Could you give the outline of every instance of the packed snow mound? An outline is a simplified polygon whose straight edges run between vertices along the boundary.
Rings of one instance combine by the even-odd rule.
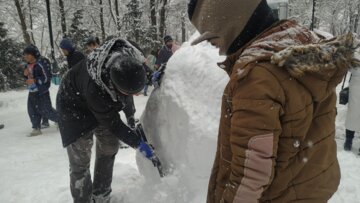
[[[228,81],[228,75],[217,66],[217,62],[225,60],[218,55],[218,50],[205,43],[193,47],[186,42],[173,56],[168,62],[164,77],[160,88],[154,90],[149,99],[141,119],[144,129],[149,141],[155,148],[168,175],[164,178],[160,179],[155,168],[141,156],[136,157],[140,173],[144,175],[146,181],[145,185],[153,185],[153,202],[205,202],[207,185],[212,166],[216,148],[219,119],[220,119],[221,99],[224,88]]]

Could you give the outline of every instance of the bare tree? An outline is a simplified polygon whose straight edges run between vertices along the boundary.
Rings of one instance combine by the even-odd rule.
[[[32,9],[31,2],[32,1],[28,0],[29,14],[30,25],[31,33],[31,39],[33,44],[36,45],[36,44],[33,31],[33,24]]]
[[[105,32],[104,19],[103,5],[102,0],[99,0],[100,12],[100,21],[102,36],[102,41],[104,41],[106,36]]]
[[[182,33],[181,31],[182,35],[182,42],[183,44],[186,40],[186,34],[185,19],[185,14],[183,13],[181,17],[181,29]]]
[[[115,17],[112,9],[112,5],[111,0],[108,0],[109,7],[109,11],[111,16],[113,20],[115,25],[119,24],[117,23],[117,19]],[[117,28],[118,30],[118,25]]]
[[[152,36],[154,40],[158,38],[157,35],[156,29],[157,25],[156,8],[156,0],[150,0],[150,13],[151,27],[156,30],[153,32],[153,36]]]
[[[119,32],[121,28],[120,23],[120,16],[119,7],[118,0],[115,0],[115,6],[116,20],[117,29]]]
[[[25,16],[23,12],[21,4],[20,4],[19,0],[14,0],[15,5],[17,10],[20,21],[21,28],[23,35],[24,40],[26,44],[31,44],[31,41],[29,33],[27,32],[27,28]]]
[[[166,8],[168,1],[169,0],[162,0],[162,5],[160,11],[160,16],[159,31],[159,35],[161,39],[165,34],[166,32]]]
[[[66,37],[67,35],[66,18],[64,7],[64,2],[63,0],[59,0],[60,13],[61,21],[61,27],[63,35],[63,37]]]

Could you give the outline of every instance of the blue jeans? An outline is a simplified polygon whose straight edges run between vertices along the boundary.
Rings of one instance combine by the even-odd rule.
[[[148,85],[145,85],[144,89],[144,93],[146,96],[148,89]]]

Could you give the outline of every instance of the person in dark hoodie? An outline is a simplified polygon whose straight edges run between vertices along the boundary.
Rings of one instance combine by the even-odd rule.
[[[128,127],[120,118],[119,111],[123,111],[127,117],[133,115],[135,109],[127,104],[127,100],[132,99],[132,95],[136,95],[143,90],[146,80],[146,74],[143,66],[144,58],[140,50],[126,40],[120,39],[112,39],[90,53],[87,59],[82,61],[66,73],[61,83],[57,97],[57,108],[60,114],[59,127],[63,144],[67,149],[70,165],[70,187],[74,202],[109,202],[110,198],[112,177],[114,161],[119,148],[119,139],[134,149],[139,149],[147,158],[151,158],[153,154],[152,150],[148,144],[142,141],[141,137],[133,130],[133,123],[128,121]],[[91,150],[93,143],[93,132],[97,138],[96,147],[96,157],[94,174],[94,178],[92,182],[89,168],[90,164]]]
[[[90,53],[95,49],[100,46],[100,40],[99,38],[94,36],[91,36],[87,38],[85,43],[87,51],[87,53]]]
[[[46,58],[42,57],[37,47],[33,45],[30,45],[25,48],[23,52],[24,58],[27,63],[24,73],[28,87],[29,91],[28,102],[28,112],[32,125],[33,130],[29,136],[36,136],[42,134],[41,130],[41,118],[48,118],[54,122],[58,122],[58,116],[56,111],[52,107],[49,90],[51,83],[51,73],[50,62]]]
[[[242,203],[263,202],[282,203],[287,202],[326,203],[337,190],[340,180],[340,171],[337,156],[337,145],[335,139],[336,93],[335,89],[349,69],[360,66],[354,52],[360,45],[355,36],[349,34],[329,40],[324,40],[314,32],[292,20],[279,21],[273,14],[266,0],[191,0],[188,7],[190,20],[201,34],[192,44],[197,44],[206,40],[219,49],[220,55],[226,55],[227,59],[218,65],[229,74],[229,82],[225,88],[223,95],[217,149],[208,187],[207,203]]]
[[[158,54],[158,56],[156,60],[155,64],[157,67],[157,69],[162,65],[166,64],[173,54],[173,49],[172,51],[173,45],[173,39],[170,35],[166,35],[163,39],[164,41],[164,45],[160,50]]]
[[[86,58],[84,54],[79,51],[77,51],[75,46],[71,40],[67,38],[63,38],[61,42],[60,43],[60,47],[64,55],[66,56],[68,64],[68,69],[70,69],[78,63]]]

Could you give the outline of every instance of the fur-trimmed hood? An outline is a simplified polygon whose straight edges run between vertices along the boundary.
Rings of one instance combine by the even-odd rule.
[[[344,35],[333,38],[329,40],[324,40],[316,44],[293,46],[291,46],[279,52],[274,54],[271,59],[272,63],[282,67],[286,68],[293,77],[298,78],[303,76],[309,73],[319,73],[328,70],[339,68],[346,68],[348,69],[358,67],[360,66],[360,54],[355,50],[359,47],[360,43],[356,38],[354,34],[349,33],[349,34]]]
[[[330,39],[326,39],[291,20],[284,20],[275,25],[271,28],[264,32],[233,55],[228,57],[226,61],[219,65],[227,71],[231,77],[244,78],[252,68],[250,64],[259,63],[271,63],[275,65],[279,68],[285,68],[289,73],[291,77],[295,78],[307,88],[313,95],[316,100],[322,98],[323,92],[333,91],[333,89],[341,80],[344,75],[350,68],[359,67],[360,63],[358,55],[356,51],[360,43],[353,34],[349,34]]]
[[[110,80],[109,76],[109,72],[110,72],[109,68],[105,66],[106,61],[111,57],[109,56],[115,53],[121,57],[125,56],[134,58],[138,60],[142,63],[145,61],[145,58],[140,50],[133,45],[128,41],[120,38],[116,38],[106,42],[100,47],[96,49],[88,56],[87,61],[87,69],[90,76],[95,82],[98,85],[108,93],[114,101],[118,101],[116,94],[112,85],[108,81],[104,81],[104,77],[108,79],[106,80]]]

